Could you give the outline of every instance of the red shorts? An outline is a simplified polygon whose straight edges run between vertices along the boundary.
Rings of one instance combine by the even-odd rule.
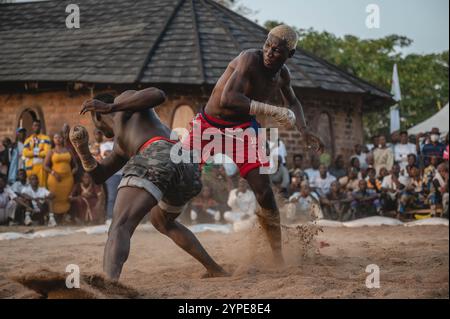
[[[258,140],[256,121],[252,121],[241,123],[237,123],[226,121],[209,116],[204,112],[197,114],[190,125],[190,134],[183,142],[183,148],[195,151],[199,151],[201,155],[201,163],[202,165],[211,157],[217,154],[224,154],[234,161],[240,172],[241,177],[245,178],[249,172],[257,168],[270,166],[269,158],[265,154],[265,140]]]

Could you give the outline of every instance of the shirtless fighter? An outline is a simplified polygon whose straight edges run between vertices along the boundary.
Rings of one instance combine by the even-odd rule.
[[[227,134],[226,129],[232,128],[243,129],[258,126],[254,116],[259,115],[272,118],[278,123],[280,127],[291,128],[296,126],[308,144],[315,144],[316,149],[323,147],[320,139],[308,133],[302,107],[293,90],[290,83],[290,74],[285,62],[294,55],[298,39],[296,32],[290,27],[283,25],[275,28],[270,32],[262,50],[248,50],[243,52],[229,64],[225,72],[218,81],[206,106],[193,120],[189,137],[182,144],[190,149],[199,150],[195,145],[201,145],[202,150],[210,141],[197,133],[219,129],[223,136]],[[258,147],[247,141],[242,149],[233,148],[232,154],[225,153],[236,162],[242,177],[246,179],[254,193],[261,208],[257,213],[259,221],[269,240],[274,256],[275,262],[283,264],[280,221],[279,213],[271,187],[269,176],[260,174],[259,168],[267,165],[259,158],[251,163],[248,158],[249,149]],[[272,100],[280,91],[289,108],[275,106],[265,103]],[[236,157],[244,157],[244,163],[236,161]],[[201,160],[206,161],[207,157]]]
[[[70,139],[79,156],[85,170],[90,173],[96,183],[101,184],[123,167],[123,178],[119,186],[112,222],[109,231],[104,253],[103,267],[108,279],[118,280],[124,264],[128,257],[130,248],[130,239],[139,223],[149,211],[152,224],[157,230],[171,238],[176,244],[200,262],[207,270],[207,277],[227,275],[224,271],[208,254],[194,235],[187,228],[175,221],[189,201],[200,193],[202,187],[199,168],[197,164],[184,163],[176,164],[170,160],[170,151],[176,142],[169,139],[171,130],[161,123],[153,108],[165,101],[165,94],[158,89],[150,88],[139,91],[126,91],[116,98],[107,94],[100,95],[95,99],[84,102],[80,114],[91,112],[93,124],[109,138],[114,138],[114,147],[111,155],[98,163],[90,153],[88,145],[88,133],[84,127],[76,126],[71,129]]]

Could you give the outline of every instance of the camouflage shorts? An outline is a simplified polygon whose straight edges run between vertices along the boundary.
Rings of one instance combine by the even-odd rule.
[[[170,157],[170,151],[174,144],[161,140],[153,143],[147,148],[130,159],[123,169],[123,177],[119,187],[135,187],[144,189],[154,196],[163,210],[170,213],[180,213],[188,202],[200,193],[202,186],[200,175],[199,164],[183,163],[175,164]]]

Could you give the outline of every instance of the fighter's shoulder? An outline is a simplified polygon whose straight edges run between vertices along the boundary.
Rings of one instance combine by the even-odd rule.
[[[289,69],[287,65],[285,64],[284,64],[281,69],[280,75],[284,82],[290,83],[291,78],[291,74]]]
[[[233,65],[237,67],[237,66],[246,67],[251,66],[257,63],[260,60],[261,50],[250,49],[249,50],[245,50],[240,53],[238,57],[235,58],[232,62]]]

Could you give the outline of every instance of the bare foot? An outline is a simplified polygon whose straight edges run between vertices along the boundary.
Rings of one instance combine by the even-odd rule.
[[[226,277],[230,277],[231,275],[222,268],[221,268],[214,271],[208,271],[200,277],[203,279],[211,278]]]

